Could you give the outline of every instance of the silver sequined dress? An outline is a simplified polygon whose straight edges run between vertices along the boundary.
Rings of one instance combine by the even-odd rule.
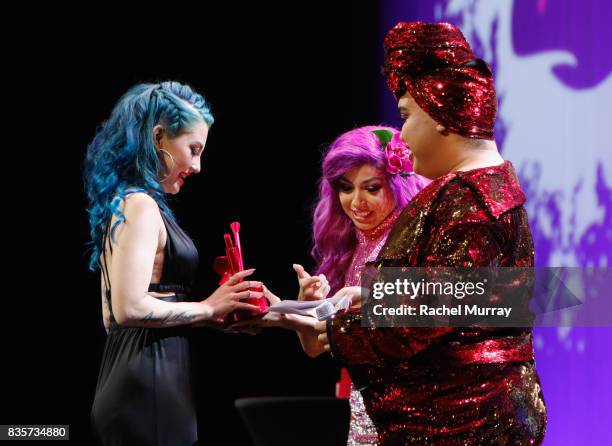
[[[351,264],[345,276],[345,282],[344,286],[359,286],[361,271],[366,262],[375,260],[380,250],[384,244],[390,231],[398,217],[401,213],[402,209],[396,208],[382,223],[372,230],[366,231],[356,230],[358,243],[352,259]],[[378,444],[377,439],[377,434],[373,424],[366,412],[361,394],[351,382],[350,402],[351,414],[350,429],[348,439],[348,446],[374,446]]]

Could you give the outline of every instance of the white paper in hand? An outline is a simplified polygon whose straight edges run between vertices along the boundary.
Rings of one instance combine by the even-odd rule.
[[[326,320],[338,311],[347,309],[350,305],[350,297],[346,295],[341,295],[327,299],[312,301],[300,301],[288,300],[282,301],[269,307],[268,311],[284,314],[295,314],[314,317],[320,320]]]

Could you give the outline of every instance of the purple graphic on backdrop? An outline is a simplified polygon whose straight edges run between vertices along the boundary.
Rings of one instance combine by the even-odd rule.
[[[554,67],[553,72],[566,86],[576,89],[592,88],[606,79],[612,70],[609,44],[612,40],[612,11],[607,0],[589,1],[578,1],[514,0],[512,20],[513,28],[512,36],[515,52],[521,56],[527,56],[542,52],[561,50],[571,52],[576,57],[576,64],[562,64]],[[552,28],[556,32],[549,32]]]
[[[485,0],[414,0],[410,1],[386,0],[381,7],[381,42],[387,30],[400,21],[447,21],[459,26],[473,47],[475,54],[486,60],[494,71],[499,102],[499,112],[494,135],[504,157],[515,165],[528,200],[526,205],[535,242],[537,266],[612,266],[612,143],[608,133],[612,100],[612,60],[608,44],[612,41],[612,3],[604,0]],[[612,384],[610,380],[612,328],[565,328],[534,330],[537,366],[542,379],[549,420],[545,445],[604,444],[608,436],[607,420],[612,408]],[[380,99],[380,116],[384,122],[398,124],[396,105],[382,78],[379,83]]]

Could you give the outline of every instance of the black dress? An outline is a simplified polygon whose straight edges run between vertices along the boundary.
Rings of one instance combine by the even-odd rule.
[[[102,267],[107,291],[106,297],[111,308],[109,333],[105,345],[91,413],[91,419],[94,435],[100,445],[156,445],[191,446],[197,443],[196,411],[192,383],[190,353],[188,340],[189,326],[162,328],[128,327],[118,325],[112,313],[109,276],[104,250]],[[168,302],[179,302],[187,300],[198,263],[198,253],[192,241],[181,229],[173,218],[162,214],[167,233],[164,261],[160,282],[149,286],[149,291],[164,292],[175,292],[172,296],[159,298]]]

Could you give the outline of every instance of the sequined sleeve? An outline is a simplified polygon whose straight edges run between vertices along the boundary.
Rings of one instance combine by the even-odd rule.
[[[421,266],[428,267],[442,266],[449,267],[465,267],[488,266],[496,264],[501,257],[500,244],[490,223],[478,221],[455,224],[440,232],[431,243],[424,255],[423,261]]]

